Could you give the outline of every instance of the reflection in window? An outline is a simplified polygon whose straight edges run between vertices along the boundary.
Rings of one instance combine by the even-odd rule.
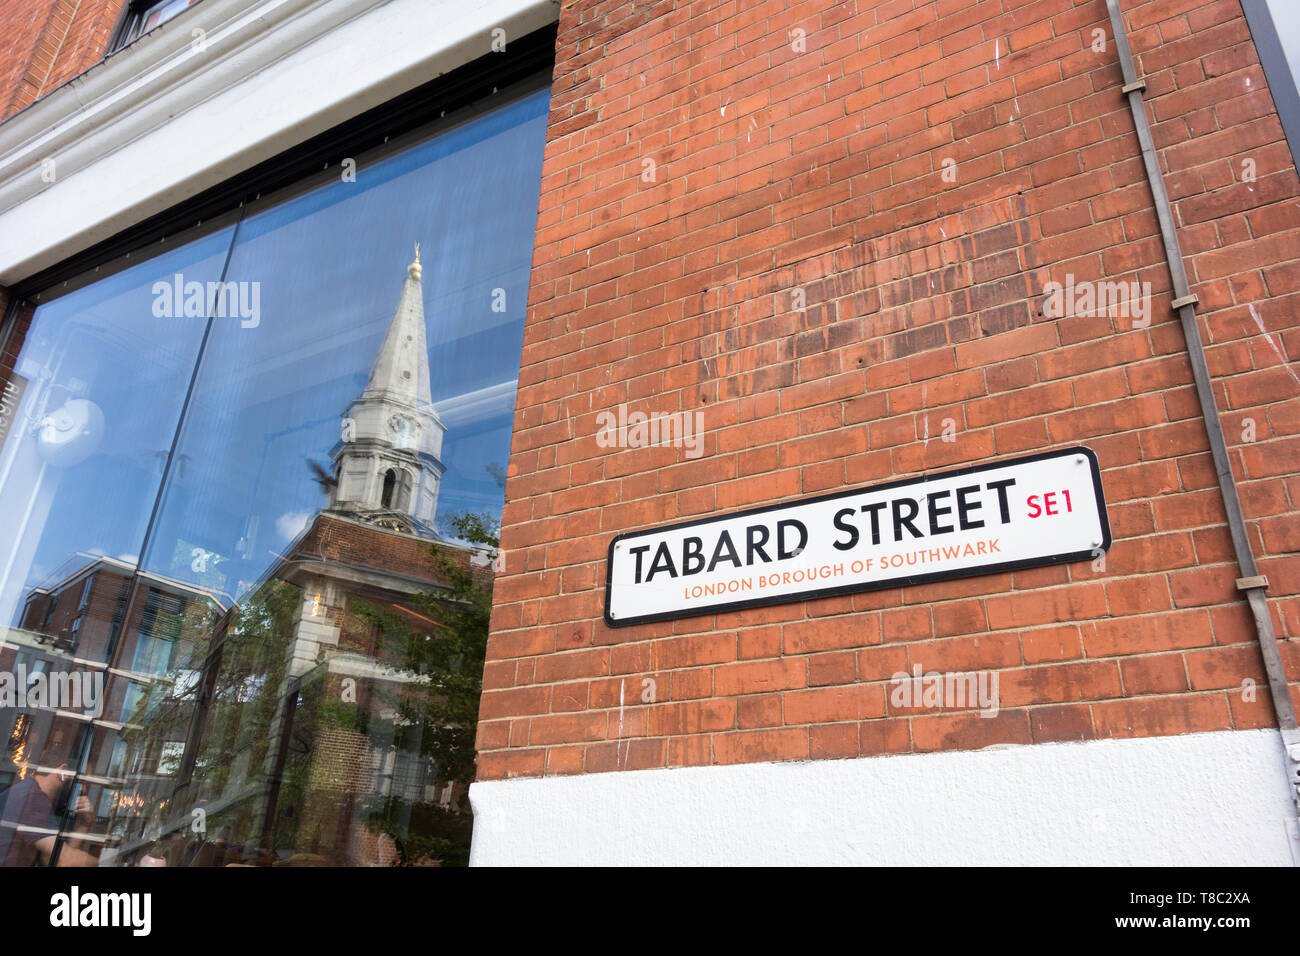
[[[410,508],[411,488],[412,483],[409,473],[403,470],[389,468],[384,474],[380,504],[382,509],[404,513]]]
[[[161,25],[194,4],[198,0],[135,0],[129,4],[118,29],[110,45],[108,52],[113,52],[128,44],[133,40]]]
[[[0,671],[23,655],[56,672],[96,664],[107,677],[102,710],[90,723],[57,713],[0,709],[0,733],[8,744],[0,785],[0,863],[104,865],[364,865],[464,863],[472,820],[467,800],[490,590],[492,533],[502,508],[548,104],[545,90],[514,98],[416,143],[359,161],[356,182],[325,181],[247,204],[239,222],[38,306],[17,364],[24,388],[15,424],[0,450],[0,510],[23,517],[0,535]]]
[[[162,776],[173,776],[179,771],[185,748],[185,741],[168,741],[163,743],[158,765],[157,773]]]

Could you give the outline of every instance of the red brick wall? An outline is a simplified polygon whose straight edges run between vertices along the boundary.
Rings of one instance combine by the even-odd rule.
[[[922,751],[1269,726],[1274,720],[1249,613],[1234,588],[1235,564],[1152,206],[1103,0],[864,0],[645,2],[577,0],[563,4],[503,533],[508,572],[498,580],[479,734],[479,778]],[[1192,278],[1235,469],[1293,682],[1300,678],[1300,515],[1300,389],[1293,364],[1300,355],[1300,186],[1238,0],[1122,0]],[[1078,442],[1099,454],[1115,539],[1102,570],[1088,562],[610,630],[602,622],[606,546],[618,532]],[[1002,702],[1000,715],[897,710],[887,701],[890,675],[919,664],[927,671],[998,669]],[[646,413],[701,409],[708,434],[698,461],[676,448],[601,449],[595,415],[623,403]],[[1122,317],[1043,317],[1041,290],[1069,272],[1078,279],[1152,282],[1150,327]],[[1254,160],[1258,179],[1242,183],[1243,159]],[[1104,30],[1106,52],[1092,51],[1093,30]],[[1254,703],[1242,698],[1245,678],[1258,683]],[[935,440],[952,418],[956,441]]]
[[[99,61],[104,52],[124,0],[7,0],[0,8],[0,36],[5,37],[6,55],[0,65],[0,120],[6,118]]]

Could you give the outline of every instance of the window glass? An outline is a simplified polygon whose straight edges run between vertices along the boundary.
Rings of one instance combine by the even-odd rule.
[[[39,306],[17,364],[25,388],[18,418],[0,452],[0,509],[23,518],[1,534],[1,672],[17,667],[17,652],[51,660],[50,670],[83,670],[89,700],[74,714],[0,698],[0,787],[0,859],[12,865],[374,865],[466,862],[471,821],[467,799],[491,575],[491,534],[502,509],[549,96],[544,90],[507,97],[357,162],[354,176],[340,171],[246,205],[237,224]]]
[[[123,18],[121,25],[110,46],[110,53],[126,45],[138,37],[170,20],[198,0],[135,0],[129,7]]]
[[[214,323],[177,451],[178,462],[166,488],[145,566],[158,574],[237,599],[281,562],[323,509],[354,516],[389,510],[385,524],[455,538],[439,516],[473,511],[499,515],[519,365],[533,226],[540,180],[540,149],[518,157],[515,142],[544,135],[546,99],[535,96],[470,121],[385,161],[358,169],[355,182],[338,180],[265,210],[253,209],[240,225],[228,272],[232,307]]]
[[[144,33],[169,20],[196,0],[158,0],[160,1],[145,7],[142,18],[142,26],[139,32]]]
[[[137,563],[203,335],[202,321],[181,321],[155,312],[153,286],[159,275],[186,272],[202,284],[219,278],[233,230],[224,229],[184,247],[74,291],[37,309],[9,384],[22,395],[0,454],[0,513],[8,518],[0,527],[0,622],[17,624],[15,611],[24,602],[53,618],[53,627],[68,627],[76,614],[83,585],[69,588],[74,573],[98,558],[128,572]],[[107,643],[101,633],[92,647],[79,647],[78,656],[102,659]]]
[[[1276,30],[1289,68],[1292,82],[1300,88],[1300,4],[1293,0],[1267,0],[1267,5]]]

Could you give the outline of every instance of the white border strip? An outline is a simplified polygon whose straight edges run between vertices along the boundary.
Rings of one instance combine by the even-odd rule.
[[[605,773],[473,783],[469,792],[475,815],[471,865],[1204,865],[1297,865],[1290,798],[1276,770],[1282,742],[1272,729],[854,759]]]

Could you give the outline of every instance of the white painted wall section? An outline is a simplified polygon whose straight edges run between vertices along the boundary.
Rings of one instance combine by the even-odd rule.
[[[606,773],[474,783],[469,792],[476,816],[471,865],[1168,865],[1295,865],[1295,815],[1281,771],[1281,737],[1272,729],[883,757]]]

